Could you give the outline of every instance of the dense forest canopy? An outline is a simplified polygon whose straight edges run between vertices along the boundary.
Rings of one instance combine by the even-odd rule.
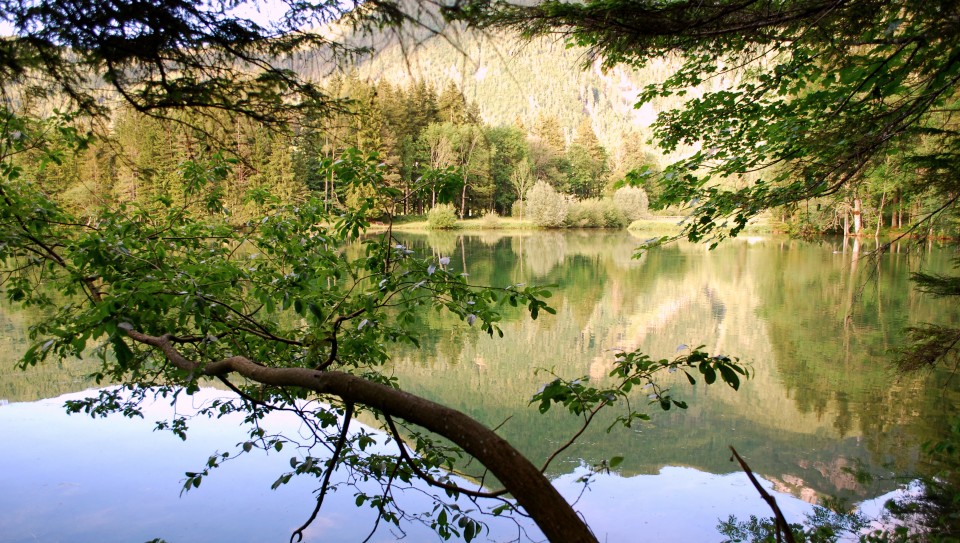
[[[460,2],[450,5],[290,1],[285,15],[262,25],[237,14],[238,2],[1,2],[0,11],[14,34],[0,41],[3,128],[0,133],[0,248],[5,293],[11,300],[49,310],[50,318],[34,326],[23,366],[73,355],[99,355],[97,381],[122,384],[67,406],[73,412],[138,416],[140,402],[150,394],[190,394],[211,378],[236,392],[237,400],[206,406],[206,414],[246,412],[250,439],[187,477],[186,488],[195,487],[221,462],[258,450],[281,450],[290,438],[265,432],[256,422],[266,411],[294,410],[311,431],[310,449],[276,485],[302,474],[318,479],[317,506],[295,538],[314,520],[338,468],[382,482],[382,494],[357,496],[389,523],[409,516],[389,490],[417,479],[437,489],[436,509],[422,517],[443,537],[475,538],[483,526],[444,502],[443,493],[491,499],[496,514],[523,509],[552,541],[596,541],[589,530],[542,474],[555,455],[536,468],[494,432],[452,409],[410,394],[381,368],[394,344],[418,345],[416,319],[435,310],[497,336],[501,309],[521,305],[534,318],[550,309],[547,289],[524,285],[475,286],[444,257],[416,255],[387,231],[360,239],[372,222],[450,204],[461,219],[489,212],[525,214],[542,226],[619,226],[646,214],[648,198],[689,214],[686,237],[714,243],[740,232],[751,218],[770,209],[799,232],[838,230],[863,236],[865,214],[902,232],[950,232],[958,191],[960,144],[955,117],[960,64],[960,9],[955,2],[803,0],[785,2],[605,1],[536,3]],[[676,73],[643,89],[639,105],[679,95],[652,126],[663,156],[625,141],[609,154],[587,114],[573,128],[544,113],[531,124],[490,125],[457,83],[366,81],[351,71],[334,75],[334,68],[394,42],[383,36],[437,38],[446,26],[519,29],[525,36],[560,35],[582,50],[591,65],[642,67],[656,57],[676,58]],[[735,360],[695,350],[658,362],[638,352],[616,353],[613,371],[603,381],[557,377],[533,396],[542,412],[559,405],[588,424],[605,407],[620,408],[618,422],[626,426],[648,416],[627,401],[636,385],[651,385],[654,408],[684,407],[654,381],[659,371],[683,370],[692,384],[723,382],[737,389],[745,372]],[[913,361],[921,365],[953,357],[960,331],[932,326],[917,330]],[[462,487],[445,471],[461,453],[470,455],[505,488]],[[351,432],[351,421],[363,409],[381,423],[393,452],[375,452],[367,431]],[[923,286],[936,294],[955,295],[955,278],[923,276]],[[293,68],[303,59],[331,68],[330,77],[309,79]],[[180,416],[160,426],[184,437],[190,422]],[[302,399],[319,397],[326,403],[302,412]]]

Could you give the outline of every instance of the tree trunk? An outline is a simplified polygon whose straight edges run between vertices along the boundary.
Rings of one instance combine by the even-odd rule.
[[[324,212],[328,212],[329,202],[329,195],[332,183],[332,176],[333,170],[331,167],[330,170],[329,175],[324,178],[324,205],[323,203]],[[329,139],[325,136],[324,142],[323,151],[329,153],[328,158],[332,158],[333,153],[329,143]]]
[[[855,197],[854,200],[852,213],[853,217],[853,226],[854,230],[853,235],[858,237],[862,235],[862,203],[860,197]]]
[[[877,224],[875,234],[875,238],[878,238],[880,230],[883,224],[883,209],[885,201],[886,192],[884,191],[882,194],[881,199],[878,210]]]
[[[249,380],[271,386],[286,386],[301,387],[323,394],[338,396],[346,402],[361,404],[415,424],[449,439],[488,468],[533,519],[550,542],[557,543],[598,543],[596,538],[574,510],[536,467],[504,439],[472,418],[456,410],[406,392],[347,373],[303,368],[279,368],[260,365],[245,357],[237,356],[201,365],[184,357],[175,347],[169,335],[152,337],[127,328],[127,334],[132,340],[160,349],[171,364],[188,372],[213,377],[226,377],[233,372]]]

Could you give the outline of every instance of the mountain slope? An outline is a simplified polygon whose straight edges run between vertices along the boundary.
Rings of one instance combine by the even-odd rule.
[[[639,93],[646,84],[666,78],[677,64],[668,59],[654,59],[645,69],[637,70],[619,66],[604,72],[598,60],[587,58],[585,49],[566,47],[562,41],[543,39],[528,41],[506,34],[449,29],[443,33],[426,37],[414,45],[394,39],[374,38],[377,52],[342,70],[355,72],[362,78],[388,81],[395,84],[407,84],[423,79],[440,89],[452,81],[461,89],[466,98],[478,105],[484,122],[491,125],[521,125],[529,129],[542,117],[554,117],[561,123],[568,145],[576,136],[576,129],[585,116],[589,119],[593,129],[614,160],[627,140],[634,146],[644,147],[651,133],[650,126],[660,111],[678,106],[681,102],[676,97],[634,108]],[[307,74],[320,78],[327,74]],[[646,151],[656,154],[649,146]],[[721,80],[714,85],[727,84]]]

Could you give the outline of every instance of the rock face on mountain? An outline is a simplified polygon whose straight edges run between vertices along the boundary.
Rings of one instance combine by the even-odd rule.
[[[645,85],[666,78],[677,65],[670,59],[654,60],[641,70],[620,66],[607,70],[602,69],[599,60],[589,58],[583,49],[568,46],[560,40],[536,39],[529,41],[501,33],[462,32],[450,31],[426,37],[414,44],[379,37],[370,42],[376,53],[358,59],[352,66],[331,70],[307,54],[293,68],[313,78],[323,78],[338,70],[354,73],[361,78],[407,86],[416,81],[424,81],[441,90],[453,82],[466,98],[478,106],[484,123],[494,125],[533,127],[541,118],[550,117],[558,120],[568,145],[577,137],[577,128],[586,118],[613,160],[627,146],[646,146],[658,112],[678,106],[681,101],[672,98],[635,107],[638,95]],[[713,84],[722,85],[727,83],[719,80]]]

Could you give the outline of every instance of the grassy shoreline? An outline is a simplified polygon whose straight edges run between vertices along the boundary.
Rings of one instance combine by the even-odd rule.
[[[536,231],[597,230],[609,231],[622,229],[576,228],[545,229],[535,225],[530,221],[511,217],[501,217],[493,221],[483,218],[457,220],[455,228],[446,231]],[[625,230],[635,233],[659,235],[676,235],[681,233],[683,216],[656,216],[634,221]],[[411,221],[402,218],[393,223],[392,227],[394,231],[416,232],[445,231],[429,229],[426,217],[413,217]],[[751,222],[744,231],[745,233],[764,234],[771,234],[775,232],[767,219],[759,219]],[[377,230],[386,228],[387,224],[376,224],[373,228]]]

